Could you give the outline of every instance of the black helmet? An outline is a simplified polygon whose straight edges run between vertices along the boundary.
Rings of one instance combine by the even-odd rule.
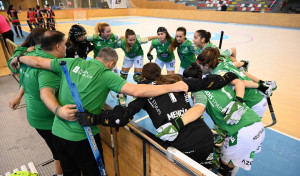
[[[72,26],[69,32],[69,38],[72,42],[76,42],[78,38],[80,38],[82,36],[86,35],[87,33],[85,29],[85,28],[80,25],[75,24],[75,25]]]

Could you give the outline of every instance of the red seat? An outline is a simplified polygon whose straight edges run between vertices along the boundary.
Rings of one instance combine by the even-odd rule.
[[[260,11],[260,8],[256,7],[258,8],[255,8],[255,11]]]
[[[242,4],[238,4],[237,7],[240,7],[241,5]]]
[[[240,7],[239,6],[238,11],[242,11],[242,7]]]
[[[204,5],[201,7],[206,7],[207,5],[208,4],[203,4]]]
[[[253,7],[257,7],[258,5],[259,4],[254,4]]]
[[[265,12],[266,11],[270,11],[270,8],[266,8]]]
[[[230,4],[231,2],[232,1],[227,1],[226,4]]]
[[[217,5],[218,4],[213,4],[213,7],[216,7]]]
[[[246,11],[249,11],[251,9],[248,7],[247,6]]]

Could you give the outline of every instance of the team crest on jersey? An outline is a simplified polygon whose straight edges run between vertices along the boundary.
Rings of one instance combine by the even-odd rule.
[[[101,42],[99,42],[98,41],[97,46],[101,46]]]

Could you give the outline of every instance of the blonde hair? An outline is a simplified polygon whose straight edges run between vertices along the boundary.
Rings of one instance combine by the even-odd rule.
[[[110,25],[107,23],[100,22],[96,24],[95,29],[95,34],[96,36],[99,35],[101,36],[102,33],[103,35],[105,27],[109,27]]]

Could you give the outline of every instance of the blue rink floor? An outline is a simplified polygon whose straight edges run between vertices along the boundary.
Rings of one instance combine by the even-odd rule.
[[[300,149],[300,141],[277,132],[271,129],[267,128],[266,131],[266,137],[262,147],[262,151],[256,155],[253,163],[251,171],[246,171],[240,168],[236,176],[299,176],[300,172],[299,168],[300,154],[296,151]],[[135,115],[133,120],[146,129],[156,135],[155,129],[149,117],[145,111],[141,110],[138,114]],[[118,104],[115,92],[111,92],[108,97],[106,103],[113,107]],[[209,127],[213,128],[213,123],[210,118],[206,113],[204,118]],[[129,75],[127,80],[130,82],[133,82],[132,75]],[[128,104],[132,98],[131,96],[127,96],[126,103]]]

